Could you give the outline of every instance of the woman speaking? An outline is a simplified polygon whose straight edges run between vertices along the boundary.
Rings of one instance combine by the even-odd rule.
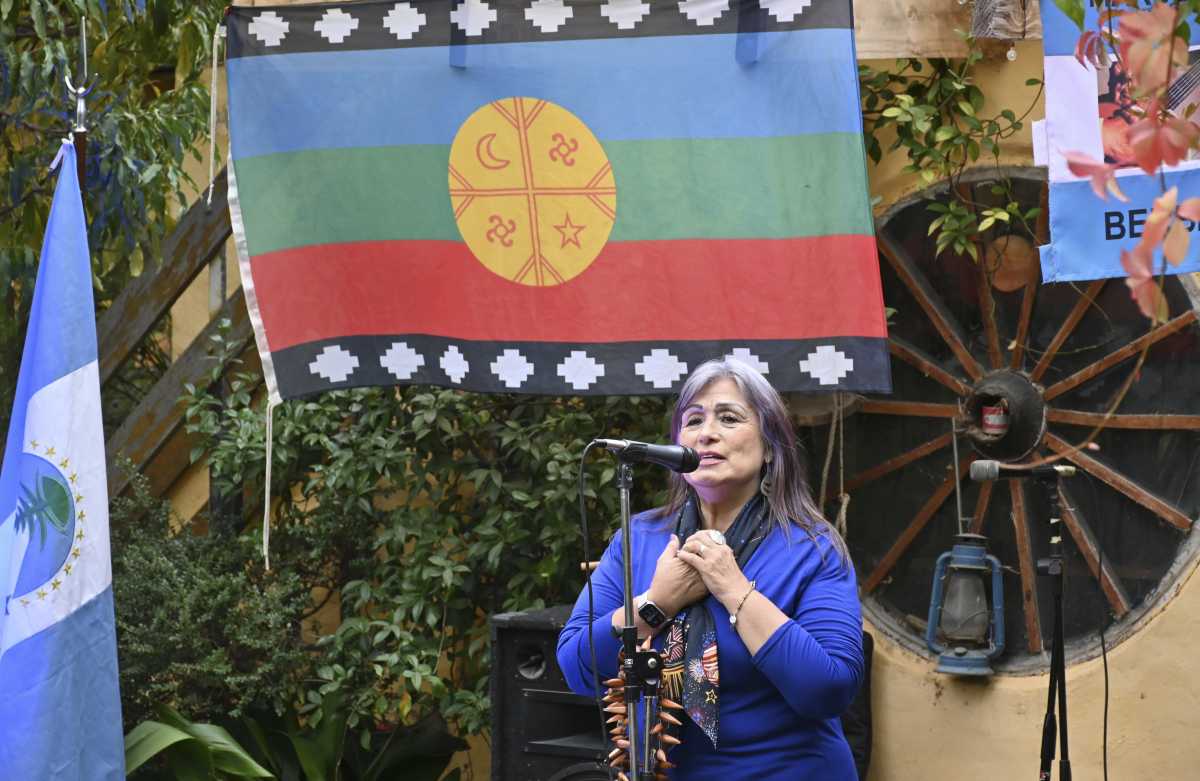
[[[700,454],[700,468],[684,476],[673,474],[667,506],[639,514],[631,520],[632,565],[638,637],[651,637],[662,653],[664,694],[684,705],[682,743],[670,751],[671,777],[683,781],[750,779],[757,781],[854,781],[858,776],[838,718],[853,698],[863,675],[862,628],[854,571],[842,539],[823,518],[808,488],[791,421],[781,397],[757,370],[734,358],[701,364],[684,383],[671,422],[670,438]],[[621,532],[616,533],[593,576],[596,656],[600,681],[616,676],[624,598]],[[578,693],[595,695],[588,643],[588,601],[586,587],[559,638],[557,657],[568,684]]]

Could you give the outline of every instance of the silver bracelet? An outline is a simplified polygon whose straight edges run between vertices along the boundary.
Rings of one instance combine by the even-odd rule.
[[[736,626],[738,619],[738,615],[744,604],[749,597],[756,589],[756,581],[750,581],[750,588],[741,599],[733,612],[729,615],[729,621],[732,626]]]

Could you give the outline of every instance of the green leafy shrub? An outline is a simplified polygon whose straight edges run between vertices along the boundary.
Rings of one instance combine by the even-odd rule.
[[[597,436],[661,439],[669,404],[664,398],[552,398],[474,394],[451,390],[409,387],[342,391],[285,403],[274,412],[272,572],[297,578],[309,589],[341,595],[341,625],[320,627],[314,678],[305,684],[303,709],[317,722],[324,698],[336,694],[348,703],[347,725],[368,739],[373,730],[413,722],[437,710],[463,734],[481,733],[488,725],[488,614],[572,601],[583,583],[577,483],[579,459],[587,442]],[[219,491],[245,493],[249,510],[263,493],[265,404],[253,394],[260,378],[243,372],[225,380],[214,370],[212,383],[227,382],[222,393],[189,388],[188,428],[202,443],[192,457],[206,455]],[[613,461],[598,456],[590,466],[587,496],[593,558],[616,527],[618,510]],[[660,472],[639,469],[634,496],[639,508],[662,502],[665,483]],[[230,358],[242,347],[218,342]],[[245,535],[257,540],[256,522]]]
[[[287,572],[264,573],[258,556],[247,539],[193,534],[187,526],[173,533],[169,504],[150,496],[145,478],[136,477],[131,497],[114,499],[110,516],[113,557],[113,578],[123,716],[127,730],[151,716],[159,706],[168,706],[196,720],[219,722],[235,718],[249,708],[266,708],[282,713],[312,662],[300,639],[300,621],[310,606],[309,594],[299,577]]]

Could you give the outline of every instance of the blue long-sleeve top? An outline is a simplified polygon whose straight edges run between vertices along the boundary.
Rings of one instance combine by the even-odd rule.
[[[683,714],[682,744],[668,754],[677,767],[670,776],[681,781],[727,781],[732,778],[752,778],[756,781],[856,781],[856,770],[838,718],[852,700],[863,676],[861,615],[852,563],[843,561],[826,536],[818,534],[815,541],[797,526],[785,532],[776,525],[747,563],[743,574],[789,618],[752,656],[728,620],[728,612],[714,596],[704,599],[715,620],[719,652],[719,749]],[[611,630],[613,611],[623,610],[623,561],[621,531],[616,532],[593,575],[594,615],[593,633],[600,681],[616,676],[620,641]],[[585,586],[558,640],[557,657],[567,682],[576,693],[594,695],[588,640],[588,594]],[[672,526],[652,511],[636,515],[631,522],[634,595],[648,590],[658,558],[670,539]],[[665,632],[655,639],[660,651]]]

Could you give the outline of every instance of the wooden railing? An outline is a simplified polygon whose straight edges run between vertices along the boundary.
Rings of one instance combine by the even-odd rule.
[[[219,256],[231,230],[227,199],[227,179],[223,170],[215,182],[211,208],[201,198],[189,208],[163,246],[163,259],[130,283],[98,321],[100,379],[103,386],[119,369],[204,268]],[[110,436],[106,444],[110,496],[119,496],[129,485],[129,475],[118,466],[120,457],[131,459],[135,471],[146,474],[156,495],[165,491],[189,466],[190,443],[183,431],[183,407],[178,401],[187,383],[198,383],[211,371],[212,335],[218,330],[220,321],[227,318],[232,322],[232,338],[249,338],[252,333],[240,287]]]

